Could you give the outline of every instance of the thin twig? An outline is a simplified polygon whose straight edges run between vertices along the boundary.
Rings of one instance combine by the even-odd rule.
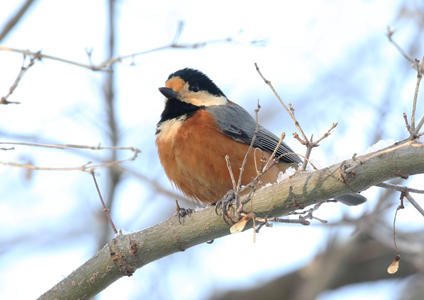
[[[240,173],[237,186],[237,191],[234,192],[238,193],[239,191],[241,186],[242,178],[242,173],[243,175],[245,165],[252,149],[255,141],[258,134],[258,130],[259,124],[258,115],[261,107],[258,99],[257,109],[255,109],[256,121],[256,125],[253,137],[243,161],[240,171]]]
[[[38,143],[16,142],[0,142],[0,144],[15,145],[19,145],[35,147],[51,148],[62,149],[69,149],[73,148],[78,149],[101,150],[129,150],[133,152],[138,152],[138,153],[142,152],[138,149],[133,147],[123,147],[103,146],[99,146],[101,145],[95,146],[80,145],[70,144],[46,144]]]
[[[73,61],[49,55],[43,54],[40,51],[36,52],[32,52],[28,50],[17,49],[0,45],[0,50],[22,53],[27,55],[31,55],[35,57],[40,60],[44,58],[58,61],[85,68],[94,71],[101,71],[108,72],[109,70],[107,67],[113,64],[130,58],[134,59],[135,57],[158,51],[170,49],[195,49],[199,48],[204,47],[209,44],[220,43],[233,43],[233,37],[229,36],[230,37],[219,39],[213,40],[209,40],[201,42],[184,44],[178,44],[174,43],[174,41],[169,44],[148,50],[142,51],[127,55],[125,55],[108,59],[96,65],[90,64],[86,64]],[[181,31],[183,28],[180,21],[174,40],[175,40],[177,36],[181,35]],[[250,44],[254,45],[259,44],[252,41]]]
[[[415,129],[415,120],[416,108],[418,93],[419,88],[419,84],[421,80],[422,77],[420,72],[419,69],[419,62],[416,58],[414,64],[416,66],[417,72],[417,82],[414,95],[413,106],[411,118],[411,126],[410,124],[411,135],[414,133]]]
[[[293,223],[305,225],[310,225],[310,222],[306,220],[301,218],[297,219],[288,219],[278,218],[274,218],[269,220],[280,223]]]
[[[404,116],[405,120],[407,129],[410,134],[410,139],[414,139],[419,136],[420,136],[419,132],[424,124],[424,115],[417,126],[415,127],[417,98],[418,98],[419,88],[422,77],[422,73],[424,72],[423,67],[423,63],[416,59],[414,59],[405,52],[393,39],[393,35],[396,31],[389,28],[391,27],[387,27],[387,35],[388,39],[397,49],[405,59],[412,63],[412,67],[417,70],[417,81],[415,89],[411,119],[411,124],[409,125],[406,118],[405,113]],[[424,56],[422,60],[424,62]]]
[[[232,182],[235,198],[235,203],[236,201],[235,208],[236,206],[237,219],[240,219],[240,213],[243,209],[243,205],[240,202],[240,195],[245,189],[246,188],[241,188],[242,177],[246,163],[254,144],[256,137],[258,133],[258,125],[259,127],[258,118],[258,114],[261,107],[258,99],[257,109],[255,109],[256,117],[256,126],[254,134],[241,166],[237,185],[236,184],[233,172],[231,167],[230,160],[228,155],[224,156],[227,163],[227,167],[229,171]],[[236,221],[231,219],[231,221],[236,222],[238,221]],[[251,186],[250,183],[249,186]],[[250,202],[250,197],[249,200]]]
[[[396,225],[395,227],[396,222],[397,214],[400,209],[404,209],[403,199],[406,193],[402,192],[400,198],[401,203],[400,204],[397,208],[395,212],[395,214],[393,222],[393,233],[394,243],[398,256],[400,256],[396,242]]]
[[[58,57],[53,56],[44,54],[41,53],[41,51],[35,52],[32,51],[13,48],[0,45],[0,52],[1,50],[13,52],[22,53],[26,55],[30,55],[35,57],[40,60],[43,59],[49,59],[81,67],[89,69],[95,71],[109,71],[107,70],[101,70],[94,66],[76,62]]]
[[[296,139],[302,144],[306,146],[307,148],[305,156],[307,159],[304,160],[301,169],[302,171],[306,170],[308,162],[312,149],[313,148],[319,146],[319,142],[330,135],[330,131],[336,127],[338,123],[334,123],[328,131],[317,141],[313,142],[312,137],[309,140],[306,136],[295,116],[294,109],[290,103],[289,108],[285,105],[281,98],[276,91],[269,80],[266,79],[261,72],[256,62],[255,65],[257,71],[266,84],[270,87],[274,94],[283,106],[294,122],[296,127],[297,127],[303,138],[303,139],[299,137],[297,133],[293,134]]]
[[[410,194],[411,193],[413,193],[424,194],[424,190],[420,190],[398,185],[386,183],[380,183],[375,185],[376,186],[385,188],[402,192],[402,195],[407,198],[410,203],[424,216],[424,211],[422,207],[414,200]]]
[[[410,126],[408,121],[407,114],[405,113],[403,113],[403,117],[405,122],[406,127],[409,133],[412,134],[411,126]]]
[[[5,142],[0,142],[0,144],[18,144],[23,145],[34,146],[63,149],[70,148],[76,148],[98,150],[106,149],[125,150],[130,150],[134,152],[134,155],[131,157],[126,159],[109,162],[95,165],[91,165],[91,161],[81,166],[77,167],[38,167],[31,164],[24,164],[9,162],[0,162],[0,164],[5,165],[19,167],[34,170],[64,171],[68,171],[77,170],[85,172],[90,173],[92,168],[109,167],[114,166],[122,163],[128,161],[132,161],[136,159],[138,154],[142,151],[132,147],[102,147],[98,146],[96,147],[77,145],[59,145],[39,144],[27,143]]]
[[[330,131],[331,131],[338,125],[337,121],[336,123],[333,123],[333,124],[328,131],[324,134],[323,135],[323,136],[314,142],[314,144],[318,144],[319,142],[325,138],[326,138],[331,134]]]
[[[336,178],[334,175],[330,174],[318,169],[312,162],[303,155],[301,154],[296,153],[292,152],[294,153],[286,153],[279,156],[273,159],[272,158],[272,163],[266,168],[262,168],[263,171],[258,174],[251,182],[243,187],[240,191],[240,193],[243,193],[246,189],[251,188],[265,175],[268,170],[269,170],[284,156],[294,154],[292,155],[297,155],[307,160],[315,170],[323,174],[331,177]],[[247,203],[248,202],[243,202],[243,204]]]
[[[422,78],[422,74],[420,70],[420,63],[416,58],[415,63],[416,61],[417,75],[417,81],[414,96],[414,100],[413,111],[414,123],[415,121],[415,114],[416,106],[419,90],[420,83]],[[416,127],[413,128],[412,136],[410,137],[414,138],[418,135],[424,123],[424,115]],[[424,61],[424,56],[422,60]]]
[[[313,212],[317,211],[323,203],[336,203],[339,201],[335,200],[324,200],[314,205],[313,207],[306,210],[298,211],[294,211],[289,213],[288,215],[300,215],[299,218],[300,220],[313,219],[314,219],[324,224],[326,224],[329,222],[313,215]]]
[[[271,156],[263,167],[262,166],[261,172],[262,172],[267,169],[271,161],[275,161],[275,157],[276,153],[278,150],[285,137],[285,133],[283,132],[280,137],[280,139]]]
[[[183,30],[185,23],[184,21],[179,21],[178,24],[177,30],[171,43],[173,45],[177,45],[180,37],[183,31]]]
[[[3,105],[12,104],[20,104],[20,102],[12,101],[8,101],[7,99],[14,91],[17,87],[26,71],[35,64],[35,61],[36,57],[34,56],[31,57],[29,62],[27,66],[25,66],[26,59],[26,55],[24,54],[23,58],[23,62],[19,73],[13,84],[10,88],[8,93],[0,99],[0,104],[5,104]]]
[[[271,83],[271,81],[267,80],[262,74],[256,62],[255,65],[257,71],[266,84],[270,87],[274,94],[283,106],[287,112],[293,120],[294,121],[296,126],[301,133],[305,141],[306,140],[307,140],[306,136],[303,131],[295,117],[294,113],[294,109],[290,107],[291,109],[289,110],[282,100],[279,95],[273,87]]]
[[[415,201],[409,193],[405,193],[405,196],[407,199],[414,207],[416,209],[424,216],[424,211],[422,207]]]
[[[386,32],[389,41],[394,45],[397,49],[404,57],[406,59],[412,63],[413,65],[414,63],[414,59],[409,56],[393,39],[392,37],[396,30],[393,30],[389,27],[387,27],[387,34]]]
[[[237,187],[234,176],[231,165],[229,158],[228,154],[227,156],[226,154],[225,159],[227,163],[227,168],[228,168],[232,183],[233,187],[233,190],[236,191],[237,189]]]
[[[404,198],[407,193],[406,192],[402,192],[400,198],[400,204],[397,208],[395,212],[395,214],[393,222],[393,238],[394,244],[397,254],[397,255],[387,270],[389,274],[393,274],[397,272],[399,268],[400,254],[400,253],[397,246],[396,239],[396,222],[397,214],[399,210],[404,208],[403,201]]]
[[[118,232],[114,224],[110,215],[109,210],[106,206],[100,191],[96,178],[95,179],[94,169],[91,169],[90,172],[93,178],[97,191],[103,207],[103,211],[104,211],[113,229],[115,234],[118,234]]]
[[[150,176],[145,175],[137,171],[135,171],[127,166],[123,167],[122,165],[115,166],[121,174],[122,172],[129,173],[134,176],[140,180],[144,181],[150,185],[156,192],[167,196],[171,198],[182,198],[181,194],[168,189],[163,186],[156,180]],[[88,149],[97,150],[99,148],[105,148],[100,146],[90,147],[91,146],[71,145],[47,144],[54,146],[53,149],[57,146],[78,146],[82,148],[88,147]],[[95,155],[88,151],[82,153],[83,156],[88,158],[88,160],[92,160],[96,159]],[[140,151],[140,150],[132,148],[133,147],[128,147],[128,149],[123,149],[126,147],[116,147],[116,150],[132,150],[132,149]],[[18,135],[19,139],[34,139],[34,137],[30,137]],[[8,150],[14,150],[14,148],[5,148]],[[21,143],[23,144],[32,145],[31,143]],[[188,199],[183,197],[182,199],[188,201]],[[104,161],[104,159],[99,159],[100,161]],[[33,145],[38,147],[38,144]],[[40,140],[44,140],[41,137]],[[62,147],[56,147],[61,149]],[[1,133],[4,134],[4,132]]]
[[[394,184],[386,183],[379,183],[374,186],[376,186],[385,188],[402,192],[413,193],[424,194],[424,190],[421,190],[410,188],[406,186],[402,186]]]

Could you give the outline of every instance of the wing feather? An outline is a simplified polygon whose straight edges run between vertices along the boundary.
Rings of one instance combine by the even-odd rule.
[[[250,145],[252,141],[256,127],[256,122],[250,114],[245,109],[238,105],[230,102],[228,104],[222,105],[209,106],[205,108],[206,111],[212,114],[217,122],[220,131],[237,141]],[[258,129],[258,134],[253,145],[256,148],[272,153],[278,144],[279,138],[259,124]],[[301,161],[297,155],[293,154],[281,156],[280,161],[288,163],[300,163]],[[284,154],[294,152],[286,143],[282,142],[276,153],[277,157]]]

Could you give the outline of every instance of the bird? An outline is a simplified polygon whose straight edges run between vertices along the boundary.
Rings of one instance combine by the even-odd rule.
[[[174,186],[190,199],[206,205],[215,204],[221,200],[233,187],[225,156],[229,156],[234,176],[237,180],[240,174],[240,168],[254,136],[257,127],[257,133],[253,143],[253,147],[259,149],[261,154],[255,154],[255,150],[250,152],[242,174],[242,185],[246,185],[257,176],[257,166],[261,166],[261,160],[262,154],[267,160],[275,158],[271,155],[278,145],[275,156],[279,158],[277,163],[262,176],[263,184],[275,182],[279,172],[284,172],[290,167],[297,169],[302,160],[284,141],[278,146],[280,138],[259,124],[243,107],[229,100],[219,87],[206,75],[198,70],[190,68],[184,68],[169,75],[164,87],[159,88],[160,93],[166,98],[164,108],[156,127],[156,144],[160,161],[168,178]],[[363,195],[353,194],[352,198],[341,199],[345,204],[356,205],[364,202]]]

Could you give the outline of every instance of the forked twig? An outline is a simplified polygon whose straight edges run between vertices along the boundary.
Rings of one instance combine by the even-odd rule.
[[[31,68],[35,63],[36,57],[32,56],[29,61],[28,65],[25,66],[25,64],[27,56],[25,53],[23,56],[23,60],[20,72],[19,73],[13,84],[10,88],[8,93],[0,99],[0,104],[6,105],[11,104],[20,104],[20,102],[14,101],[8,101],[7,99],[14,91],[16,89],[22,78],[29,68]]]
[[[380,183],[375,185],[376,186],[385,188],[398,191],[412,193],[424,194],[424,190],[420,190],[411,188],[405,186],[401,186],[396,184],[384,183]]]
[[[307,147],[305,157],[309,159],[312,149],[313,148],[319,146],[319,142],[330,135],[330,131],[336,127],[338,123],[334,123],[331,127],[321,138],[314,142],[313,141],[313,135],[309,140],[306,136],[295,116],[294,109],[289,103],[289,108],[285,105],[281,98],[276,91],[269,80],[266,79],[261,72],[256,62],[255,65],[257,71],[266,84],[270,87],[274,94],[283,106],[294,122],[296,127],[297,127],[302,136],[302,138],[299,137],[297,133],[292,134],[299,142]],[[307,165],[309,160],[305,159],[301,168],[302,171],[306,170]]]
[[[180,21],[175,35],[172,42],[169,44],[148,50],[112,58],[106,60],[94,66],[90,61],[90,64],[81,63],[49,55],[43,54],[42,55],[41,51],[36,52],[8,47],[0,45],[0,50],[15,52],[33,56],[37,59],[49,59],[85,68],[94,71],[102,71],[107,72],[109,71],[108,67],[114,63],[121,62],[126,59],[133,59],[138,56],[144,55],[150,53],[164,50],[169,49],[195,49],[199,48],[204,47],[209,44],[224,43],[233,43],[233,37],[231,36],[225,38],[213,40],[209,40],[201,42],[182,44],[178,43],[179,38],[181,35],[183,28],[184,22]],[[260,46],[263,41],[252,41],[248,44],[254,45],[258,45]],[[89,61],[91,59],[89,55]]]
[[[289,110],[280,97],[274,88],[271,83],[271,81],[267,80],[262,74],[256,62],[255,65],[257,71],[266,84],[270,87],[274,94],[283,106],[287,112],[293,120],[294,121],[296,126],[301,133],[303,137],[304,140],[307,140],[306,136],[303,131],[295,117],[294,113],[294,109],[290,106],[290,110]]]
[[[135,153],[132,157],[126,159],[115,161],[94,165],[90,164],[93,163],[90,161],[81,166],[73,167],[38,167],[32,164],[25,164],[9,162],[0,162],[0,164],[5,165],[19,167],[34,170],[64,171],[78,170],[84,172],[91,173],[91,169],[103,167],[109,167],[117,165],[127,161],[132,161],[136,159],[138,155],[141,151],[139,149],[132,147],[121,147],[97,146],[75,145],[67,144],[69,145],[49,144],[28,143],[18,142],[0,142],[0,144],[20,145],[29,146],[42,147],[46,148],[67,149],[79,149],[102,150],[129,150]]]
[[[387,30],[387,34],[388,40],[392,43],[405,59],[412,63],[412,67],[417,70],[417,81],[415,89],[411,119],[411,123],[409,125],[405,112],[404,115],[407,130],[410,134],[410,139],[414,139],[420,136],[419,132],[424,124],[424,115],[421,119],[418,125],[415,127],[416,115],[416,109],[419,90],[420,84],[422,77],[423,72],[424,72],[423,68],[424,56],[421,63],[418,59],[414,59],[405,52],[393,39],[393,35],[396,31],[388,27]]]

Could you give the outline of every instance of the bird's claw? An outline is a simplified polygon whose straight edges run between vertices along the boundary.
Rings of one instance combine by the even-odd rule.
[[[179,223],[182,224],[181,222],[181,218],[183,218],[187,216],[190,216],[193,211],[191,208],[186,208],[188,209],[183,208],[179,208],[177,211]]]
[[[176,199],[176,211],[173,216],[178,216],[178,220],[180,224],[182,224],[181,219],[182,218],[187,217],[185,216],[190,216],[193,211],[191,208],[186,208],[188,209],[182,208],[180,207],[178,202]]]
[[[220,208],[222,212],[222,216],[224,221],[228,224],[233,224],[234,222],[231,217],[235,215],[234,203],[236,198],[235,193],[233,190],[229,190],[224,196],[224,197],[215,204],[215,211],[217,215],[219,215],[218,210]],[[233,213],[229,214],[229,212],[231,209]]]

